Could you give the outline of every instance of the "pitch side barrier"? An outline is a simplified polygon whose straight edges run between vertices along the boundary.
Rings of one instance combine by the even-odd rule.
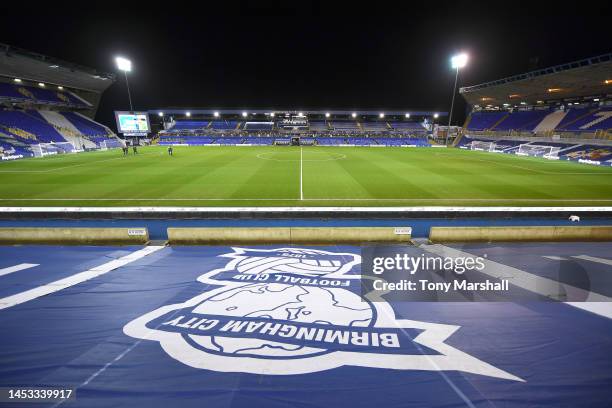
[[[66,245],[139,245],[148,243],[149,239],[149,234],[147,228],[55,228],[30,227],[8,227],[4,228],[0,228],[0,245],[31,244]]]
[[[581,242],[612,241],[612,226],[509,226],[505,227],[431,227],[429,239],[432,243],[449,243],[454,242],[458,243],[479,242]]]
[[[273,227],[249,228],[239,227],[237,228],[168,228],[168,242],[172,245],[222,245],[245,244],[309,244],[313,245],[379,243],[398,243],[411,244],[411,227]]]
[[[110,220],[119,219],[133,220],[162,219],[278,219],[358,219],[362,218],[373,219],[410,219],[437,218],[452,219],[456,218],[467,219],[475,218],[504,219],[511,218],[566,219],[572,215],[584,217],[612,217],[612,206],[531,207],[483,206],[421,206],[399,207],[262,207],[194,207],[149,206],[144,207],[0,207],[0,220],[37,220],[46,219],[67,220],[106,219]]]

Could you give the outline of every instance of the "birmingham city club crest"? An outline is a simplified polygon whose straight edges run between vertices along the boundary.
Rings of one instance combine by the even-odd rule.
[[[198,278],[206,291],[182,303],[163,306],[128,323],[123,329],[126,334],[135,338],[157,341],[169,356],[191,367],[222,372],[237,372],[270,375],[290,375],[310,373],[346,366],[354,366],[402,370],[459,371],[516,381],[523,380],[444,343],[460,326],[396,318],[393,308],[378,293],[359,296],[360,275],[354,271],[361,264],[361,257],[356,254],[297,248],[257,249],[233,248],[233,252],[219,256],[230,259],[225,267],[208,271]]]

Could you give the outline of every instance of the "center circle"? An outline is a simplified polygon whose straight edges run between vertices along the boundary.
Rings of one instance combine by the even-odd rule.
[[[280,159],[267,156],[271,155],[275,155],[281,152],[266,152],[264,153],[260,153],[255,156],[258,158],[264,160],[276,161],[281,162],[301,162],[299,161],[308,162],[319,162],[334,161],[339,160],[346,159],[347,156],[345,154],[335,153],[330,154],[328,158],[322,159]]]

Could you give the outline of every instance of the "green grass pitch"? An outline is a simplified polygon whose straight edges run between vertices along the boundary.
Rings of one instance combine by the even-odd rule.
[[[138,156],[123,157],[120,150],[65,155],[0,163],[0,206],[314,206],[612,206],[612,168],[591,166],[569,162],[491,153],[438,148],[282,147],[174,147],[174,157],[168,157],[165,146],[140,148]]]

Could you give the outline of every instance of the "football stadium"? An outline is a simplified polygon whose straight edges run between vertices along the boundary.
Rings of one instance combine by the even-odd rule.
[[[384,31],[367,25],[347,50],[343,23],[333,27],[316,24],[300,10],[299,16],[235,16],[231,34],[219,20],[203,28],[187,17],[153,20],[106,31],[111,18],[89,28],[76,23],[64,33],[48,29],[49,39],[9,29],[0,42],[0,407],[372,407],[610,407],[612,402],[612,57],[603,25],[572,16],[590,42],[570,41],[572,33],[560,33],[559,45],[498,43],[493,38],[509,38],[499,19],[495,30],[413,11],[422,21]],[[409,62],[400,58],[398,48],[372,48],[375,39],[399,45],[412,36],[421,40],[408,46]],[[560,22],[551,18],[515,36],[545,37]],[[315,76],[324,60],[326,68],[344,70],[348,79]],[[368,52],[389,67],[356,63]],[[34,19],[41,30],[65,20]],[[450,28],[425,35],[431,24]],[[251,35],[252,43],[239,45],[237,40]],[[485,50],[497,50],[487,65]],[[204,41],[217,34],[218,46]]]

